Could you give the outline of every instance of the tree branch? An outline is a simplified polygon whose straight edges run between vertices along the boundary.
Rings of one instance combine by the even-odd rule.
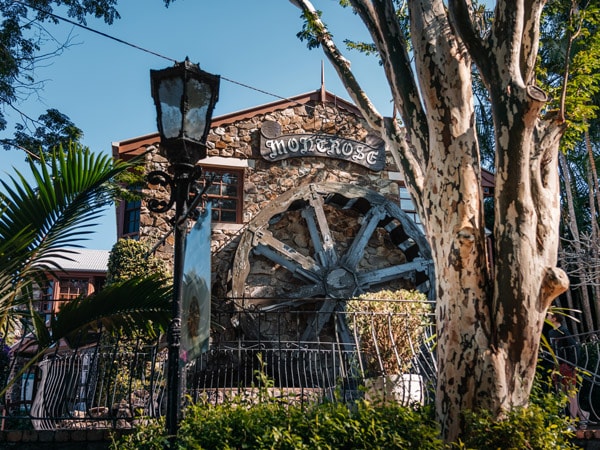
[[[489,54],[481,37],[481,31],[476,28],[473,18],[473,8],[470,0],[449,0],[449,15],[452,24],[459,34],[467,47],[471,56],[478,67],[482,74],[489,74]]]
[[[427,146],[429,135],[426,116],[423,107],[408,53],[408,44],[399,23],[396,10],[391,0],[377,0],[373,1],[355,0],[349,0],[367,27],[379,52],[387,78],[392,89],[395,105],[399,110],[410,140],[417,152],[416,157],[425,162],[428,160]]]
[[[415,197],[419,199],[423,185],[423,170],[420,164],[424,164],[424,160],[415,156],[411,147],[406,138],[406,131],[398,125],[395,119],[384,119],[372,103],[354,76],[350,68],[350,63],[340,52],[325,25],[321,20],[317,11],[309,0],[290,0],[292,4],[300,8],[307,18],[311,20],[314,28],[314,32],[326,55],[345,85],[348,93],[358,107],[369,126],[380,133],[393,157],[397,166],[403,170],[405,176],[411,179]]]
[[[524,84],[529,85],[535,84],[535,68],[537,61],[537,57],[539,45],[539,35],[540,21],[543,7],[546,2],[541,0],[525,0],[524,15],[523,21],[524,25],[522,33],[520,56],[520,69]]]

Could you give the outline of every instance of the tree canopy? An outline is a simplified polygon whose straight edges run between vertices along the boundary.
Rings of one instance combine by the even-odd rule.
[[[85,25],[88,18],[93,17],[103,20],[108,25],[121,18],[116,8],[118,0],[0,0],[0,16],[2,20],[0,24],[0,131],[6,130],[8,125],[6,113],[7,108],[11,110],[21,119],[16,125],[13,137],[0,140],[0,144],[6,149],[15,147],[22,148],[34,153],[45,152],[49,154],[59,143],[78,142],[84,134],[66,115],[52,107],[37,118],[28,116],[19,108],[23,101],[36,96],[44,89],[44,81],[36,78],[36,68],[61,54],[72,44],[68,37],[64,42],[54,39],[51,26],[58,23],[58,12],[77,23]],[[167,6],[174,0],[161,0]]]

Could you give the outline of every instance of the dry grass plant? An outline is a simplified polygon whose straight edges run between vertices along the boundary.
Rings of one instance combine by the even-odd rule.
[[[400,289],[396,291],[385,290],[374,293],[363,294],[347,303],[347,320],[350,330],[357,338],[363,359],[363,368],[366,376],[375,376],[405,373],[409,371],[412,358],[426,339],[425,329],[431,324],[432,305],[427,300],[426,295],[420,292]]]

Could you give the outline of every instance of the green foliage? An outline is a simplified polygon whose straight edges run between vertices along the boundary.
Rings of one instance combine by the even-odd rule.
[[[568,127],[561,143],[563,148],[570,150],[582,139],[582,134],[588,129],[590,121],[597,116],[598,105],[593,98],[600,90],[600,8],[596,2],[574,2],[570,0],[551,0],[544,10],[543,21],[541,29],[540,50],[541,65],[538,74],[550,96],[549,110],[561,110],[564,93],[564,111]]]
[[[0,386],[5,386],[7,383],[11,368],[10,364],[11,360],[10,355],[10,347],[6,344],[4,339],[0,337]]]
[[[153,337],[160,332],[166,330],[169,322],[170,312],[171,286],[165,283],[165,279],[158,274],[152,274],[145,277],[138,277],[112,284],[90,296],[78,298],[64,304],[57,315],[52,318],[50,324],[52,331],[52,342],[64,337],[72,341],[79,335],[101,328],[109,332],[132,336],[141,332]]]
[[[200,403],[189,407],[181,424],[176,442],[179,449],[328,449],[352,448],[373,449],[413,449],[434,450],[443,448],[431,411],[426,408],[410,408],[397,405],[374,405],[360,400],[352,405],[330,402],[305,406],[282,403],[274,400],[258,404],[248,405],[229,403],[215,405]],[[165,439],[165,431],[162,435],[157,425],[151,425],[113,442],[111,449],[156,449]]]
[[[262,396],[240,397],[218,405],[207,402],[200,402],[187,408],[175,442],[178,449],[337,449],[345,448],[376,449],[455,449],[470,450],[493,449],[568,450],[577,448],[571,441],[574,434],[567,429],[572,422],[561,415],[566,403],[566,397],[555,392],[540,375],[536,380],[529,407],[515,409],[499,420],[487,412],[463,414],[466,424],[465,441],[448,444],[442,444],[432,409],[416,405],[408,407],[393,403],[372,403],[362,400],[353,403],[333,402],[300,404],[268,396],[264,387]],[[155,423],[136,429],[134,433],[113,441],[111,450],[157,449],[166,442],[166,431],[163,424]],[[262,374],[256,374],[266,387]]]
[[[404,2],[396,2],[396,15],[402,36],[402,40],[409,52],[412,50],[412,45],[410,39],[410,27],[408,9],[408,3]],[[374,43],[368,42],[355,41],[350,39],[345,39],[344,43],[349,50],[355,50],[368,56],[373,55],[378,57],[380,66],[384,64],[380,57],[379,51]],[[342,7],[350,7],[351,5],[348,0],[340,0],[339,2]]]
[[[477,413],[469,412],[464,413],[466,424],[463,442],[455,443],[451,448],[468,450],[489,449],[518,450],[525,449],[540,450],[573,449],[579,448],[572,441],[574,434],[568,427],[573,424],[570,419],[564,417],[564,409],[566,405],[566,396],[556,392],[551,384],[551,380],[539,372],[532,392],[529,406],[516,408],[507,413],[506,417],[502,419],[495,418],[487,411]]]
[[[144,165],[140,165],[130,169],[130,170],[120,173],[116,179],[120,186],[124,187],[118,197],[123,201],[132,201],[141,200],[143,197],[142,192],[142,188],[146,183],[146,171]]]
[[[168,438],[165,432],[165,424],[163,419],[157,420],[149,421],[143,425],[136,428],[132,434],[123,434],[119,436],[111,433],[111,443],[109,448],[112,450],[125,450],[129,449],[142,450],[162,450],[168,447]]]
[[[168,271],[163,261],[149,254],[150,250],[149,246],[144,242],[131,239],[119,239],[114,245],[111,250],[108,265],[107,279],[106,284],[109,285],[116,282],[125,281],[135,277],[144,276],[150,274],[158,274],[166,278]]]
[[[34,130],[30,131],[25,125],[20,123],[15,125],[15,134],[13,139],[4,140],[2,145],[7,150],[11,147],[20,147],[28,150],[33,153],[50,155],[51,151],[58,148],[64,144],[71,142],[78,142],[83,136],[83,132],[73,124],[69,118],[55,109],[49,109],[47,112],[39,117],[34,126]]]
[[[44,82],[35,78],[36,69],[40,62],[46,65],[49,59],[58,56],[72,44],[69,40],[60,43],[53,35],[50,24],[57,24],[58,20],[53,14],[55,8],[60,7],[60,14],[65,15],[81,24],[86,24],[87,17],[94,17],[110,24],[121,17],[115,7],[119,0],[32,0],[24,1],[0,0],[0,131],[8,127],[4,112],[7,106],[19,113],[19,103],[32,94],[43,89]],[[68,117],[54,109],[50,109],[36,121],[25,114],[20,114],[23,123],[17,125],[14,139],[5,139],[0,141],[3,147],[21,146],[35,153],[50,152],[59,144],[65,145],[70,141],[76,141],[82,137],[81,131],[71,123]],[[162,0],[166,7],[175,0]]]
[[[396,374],[407,370],[409,363],[413,356],[413,349],[419,348],[425,337],[425,328],[431,324],[431,305],[427,301],[426,295],[417,291],[400,290],[396,291],[383,290],[375,293],[367,293],[347,302],[347,322],[351,332],[356,333],[360,340],[360,347],[366,358],[366,369],[367,375]]]
[[[19,326],[22,319],[33,325],[40,352],[27,363],[32,365],[46,348],[62,338],[72,339],[78,335],[84,336],[99,325],[112,330],[146,330],[153,334],[168,322],[170,293],[164,279],[155,273],[150,277],[132,279],[118,283],[87,298],[80,298],[65,305],[50,322],[51,331],[36,309],[34,291],[36,286],[43,286],[49,274],[60,271],[60,260],[68,260],[70,252],[91,233],[88,229],[102,213],[103,208],[111,204],[119,190],[115,185],[115,177],[141,163],[140,159],[128,162],[116,161],[106,155],[96,155],[77,145],[71,145],[66,152],[57,148],[48,162],[43,155],[41,165],[29,161],[33,182],[20,173],[0,181],[4,194],[0,196],[0,328],[7,334]],[[5,337],[11,344],[9,333]],[[2,392],[9,386],[2,386]]]
[[[53,262],[55,258],[68,260],[69,256],[65,247],[75,247],[91,233],[88,229],[102,214],[103,208],[111,204],[118,190],[113,182],[119,173],[137,165],[140,161],[116,162],[106,155],[96,155],[78,145],[72,145],[66,150],[56,149],[48,161],[42,156],[41,165],[29,160],[32,182],[19,172],[0,181],[4,194],[0,199],[0,325],[3,330],[9,329],[12,320],[24,315],[37,321],[31,305],[34,284],[42,285],[47,273],[60,270],[59,264]]]
[[[15,109],[20,100],[26,97],[22,86],[27,86],[28,93],[43,88],[43,84],[34,78],[37,60],[47,59],[52,56],[52,50],[44,49],[44,54],[40,54],[42,45],[52,41],[50,30],[45,24],[49,22],[57,23],[57,19],[50,15],[53,11],[53,6],[58,6],[66,3],[66,14],[83,24],[89,15],[102,19],[109,24],[120,16],[114,7],[118,0],[76,0],[67,2],[48,0],[31,0],[27,2],[14,2],[10,0],[0,0],[0,12],[2,19],[0,25],[0,46],[2,53],[0,60],[0,105],[10,105]],[[45,135],[50,137],[57,127],[70,121],[56,110],[50,109],[46,115],[47,122],[43,116],[40,121],[30,121],[29,125],[34,124],[34,131],[30,141],[37,141]],[[21,125],[17,130],[16,140],[22,144],[30,140],[27,136],[28,127]],[[3,111],[0,107],[0,131],[6,127]],[[62,50],[61,45],[69,45],[57,42],[54,55],[60,54]],[[38,151],[40,147],[32,142],[36,146],[30,151]],[[4,145],[13,144],[12,140],[3,142]],[[42,145],[48,149],[50,141]],[[49,129],[44,130],[48,124],[52,124]],[[70,133],[78,129],[71,128]],[[68,143],[61,139],[62,144]]]
[[[301,31],[297,33],[297,37],[302,41],[306,41],[308,49],[320,48],[321,43],[321,36],[324,31],[326,31],[326,24],[324,28],[311,14],[303,13],[301,17],[304,21],[303,27]],[[323,12],[318,10],[316,13],[317,17],[320,18]],[[333,37],[328,33],[326,34],[330,37]]]

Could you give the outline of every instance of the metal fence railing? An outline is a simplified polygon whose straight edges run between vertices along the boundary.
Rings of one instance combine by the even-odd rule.
[[[208,351],[184,368],[185,392],[193,401],[260,401],[264,394],[295,402],[319,401],[325,399],[348,400],[363,396],[389,396],[402,402],[427,401],[434,381],[435,364],[431,349],[433,332],[431,305],[422,302],[417,309],[409,301],[401,307],[395,302],[394,308],[377,307],[369,311],[344,309],[325,312],[300,308],[273,311],[239,307],[213,314],[211,340]],[[165,413],[166,360],[167,352],[164,343],[123,340],[103,336],[83,347],[74,349],[65,345],[48,353],[36,364],[16,377],[18,370],[26,364],[29,355],[16,353],[13,357],[12,375],[14,383],[3,399],[3,428],[32,428],[42,430],[88,428],[128,428],[149,417],[158,417]],[[309,328],[318,330],[311,340],[302,340]]]
[[[556,390],[574,387],[574,392],[577,404],[583,412],[578,415],[580,419],[588,419],[596,423],[600,422],[600,334],[596,332],[589,332],[572,336],[576,343],[575,345],[561,345],[558,341],[570,338],[557,338],[553,340],[551,349],[542,348],[541,355],[541,365],[549,371]],[[573,368],[574,386],[570,386],[569,381],[565,380],[560,368],[561,364],[565,364]]]
[[[432,308],[429,303],[380,302],[321,313],[318,303],[312,308],[277,308],[235,307],[213,313],[211,339],[208,351],[184,368],[184,388],[187,399],[216,403],[228,401],[261,402],[266,395],[290,402],[314,402],[326,399],[347,401],[361,397],[391,399],[402,402],[427,402],[433,399],[436,369],[433,347],[434,328]],[[139,421],[165,414],[167,351],[164,341],[125,340],[102,336],[77,349],[63,345],[48,352],[35,364],[23,371],[32,354],[19,347],[12,353],[11,387],[0,403],[0,423],[3,429],[28,428],[43,430],[90,428],[130,428]],[[595,332],[575,336],[577,343],[575,348],[578,404],[590,414],[590,420],[600,423],[600,336]],[[557,373],[558,363],[567,361],[563,355],[541,350],[542,364]],[[311,340],[303,340],[308,330],[318,330]]]

